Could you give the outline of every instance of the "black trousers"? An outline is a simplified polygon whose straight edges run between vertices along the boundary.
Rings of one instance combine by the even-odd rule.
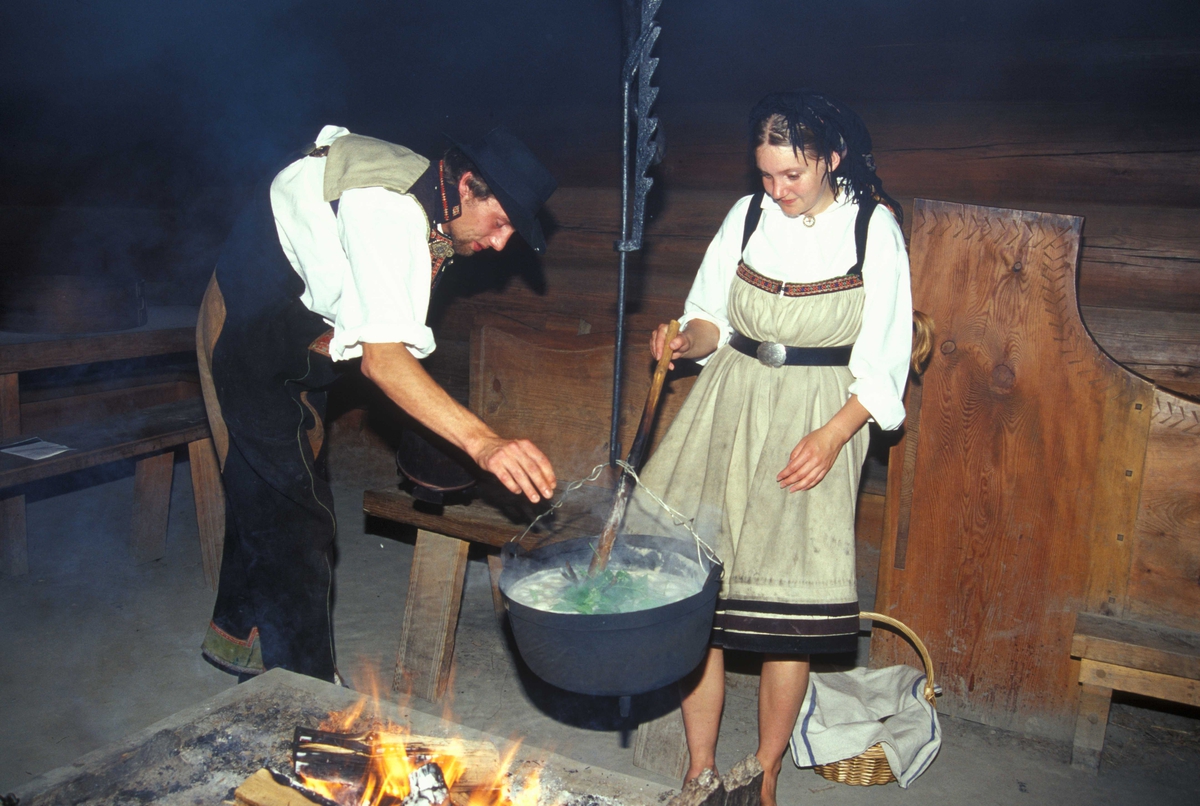
[[[328,388],[337,377],[331,359],[308,348],[329,327],[320,316],[307,310],[299,299],[305,287],[281,251],[269,202],[269,190],[265,185],[237,221],[218,263],[214,277],[226,312],[211,357],[211,378],[229,439],[222,469],[226,498],[226,531],[218,595],[203,651],[206,659],[234,673],[251,674],[277,666],[332,682],[336,669],[332,626],[333,556],[336,527],[332,496],[323,459],[323,423]]]

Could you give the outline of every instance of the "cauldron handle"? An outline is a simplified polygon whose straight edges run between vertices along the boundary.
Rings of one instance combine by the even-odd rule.
[[[636,435],[628,456],[627,464],[635,470],[639,469],[649,441],[649,434],[657,408],[672,354],[669,345],[679,333],[680,323],[673,319],[668,326],[662,354],[658,361]],[[623,519],[634,484],[629,473],[623,470],[617,486],[612,507],[587,573],[592,577],[606,568],[617,534],[620,523]]]

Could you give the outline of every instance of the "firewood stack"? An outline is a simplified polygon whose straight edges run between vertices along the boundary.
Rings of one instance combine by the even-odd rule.
[[[312,794],[308,795],[277,779],[270,770],[262,768],[248,778],[235,790],[233,803],[237,806],[328,806],[324,799],[316,800]],[[224,806],[229,806],[230,802],[226,801]]]
[[[234,800],[224,806],[341,806],[339,802],[370,803],[380,806],[465,806],[474,794],[491,791],[503,798],[506,786],[494,791],[503,777],[498,753],[493,743],[374,731],[355,734],[343,734],[296,727],[293,744],[293,770],[283,771],[260,769],[234,791]],[[710,769],[689,783],[664,806],[761,806],[762,767],[753,754],[734,765],[723,778]],[[382,780],[377,773],[379,759],[386,754],[390,759],[402,754],[408,761],[408,792],[402,796],[382,793]],[[457,776],[448,786],[443,769],[435,759],[453,759]],[[532,771],[534,781],[540,777],[540,764],[533,770],[508,770],[510,779],[526,779]],[[316,791],[321,783],[336,793],[337,802]]]
[[[341,805],[306,788],[301,780],[263,768],[254,774],[235,790],[234,805],[239,806],[339,806]],[[409,773],[410,793],[402,799],[384,797],[382,802],[390,806],[455,806],[454,800],[446,784],[440,767],[435,762],[428,762]]]

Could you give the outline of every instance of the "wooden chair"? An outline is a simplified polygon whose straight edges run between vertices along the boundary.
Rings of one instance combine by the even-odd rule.
[[[1101,614],[1183,631],[1200,631],[1200,588],[1195,583],[1200,537],[1200,404],[1163,390],[1119,365],[1096,344],[1080,316],[1077,294],[1078,251],[1084,222],[1079,217],[916,199],[913,206],[911,250],[914,305],[934,318],[936,350],[920,385],[909,385],[904,437],[891,451],[876,611],[900,618],[927,640],[945,691],[938,712],[1056,739],[1077,735],[1079,668],[1065,650],[1079,632],[1075,613]],[[872,665],[903,662],[910,650],[894,636],[877,629],[872,637]],[[1095,688],[1083,718],[1104,725]],[[1111,672],[1090,662],[1113,663],[1112,658],[1088,657],[1087,669]],[[1089,617],[1079,617],[1086,636]]]
[[[1200,633],[1086,613],[1079,613],[1072,641],[1071,656],[1080,659],[1080,704],[1073,743],[1072,766],[1095,773],[1098,769],[1103,749],[1112,693],[1117,690],[1200,707]]]

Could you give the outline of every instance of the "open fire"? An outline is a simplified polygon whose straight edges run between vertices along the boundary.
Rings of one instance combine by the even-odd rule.
[[[490,742],[415,736],[391,726],[365,733],[353,734],[297,728],[293,745],[293,770],[299,782],[307,789],[343,806],[443,806],[534,806],[538,800],[536,776],[521,781],[521,791],[514,793],[509,769],[517,747],[513,747],[503,759]]]
[[[420,765],[427,753],[416,746],[418,736],[457,737],[468,752],[451,753],[451,757],[467,758],[471,747],[490,749],[493,780],[480,784],[476,793],[464,788],[475,766],[472,761],[447,790],[450,804],[513,804],[547,806],[669,806],[663,801],[673,793],[667,787],[524,744],[514,754],[505,753],[511,742],[455,724],[443,716],[421,712],[390,696],[368,705],[360,717],[340,725],[329,718],[330,713],[344,714],[359,703],[361,693],[278,668],[236,687],[232,687],[146,730],[23,785],[14,793],[23,804],[73,803],[98,804],[140,802],[223,804],[227,806],[335,806],[339,803],[305,788],[293,769],[296,726],[315,726],[359,738],[371,733],[405,734],[411,767]],[[365,802],[365,766],[345,777],[353,783],[334,795],[349,804]],[[330,770],[312,778],[338,777]]]
[[[247,806],[270,806],[294,803],[296,794],[319,806],[537,806],[540,795],[539,773],[535,765],[521,764],[519,775],[511,768],[520,744],[516,743],[502,757],[492,742],[416,735],[403,726],[373,718],[370,730],[356,730],[369,699],[365,697],[352,708],[327,718],[317,729],[296,727],[292,747],[292,770],[285,772],[264,770],[252,777],[235,793],[238,803]]]

